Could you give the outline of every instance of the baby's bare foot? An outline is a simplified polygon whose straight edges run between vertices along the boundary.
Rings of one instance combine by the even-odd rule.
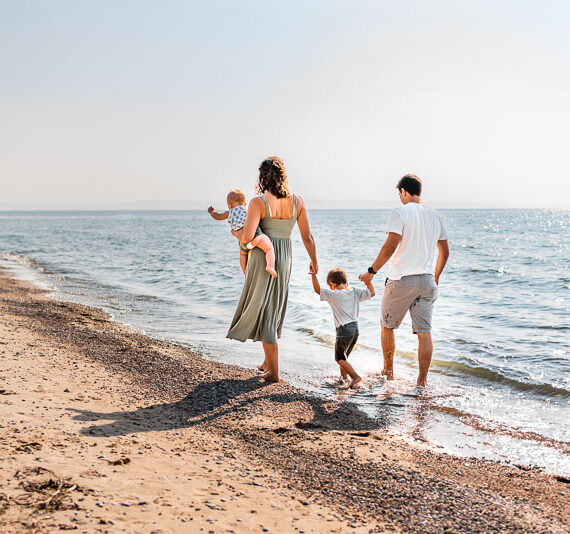
[[[355,377],[350,383],[348,387],[351,388],[357,388],[361,385],[362,379],[360,376]]]
[[[272,277],[276,278],[277,276],[277,274],[274,268],[270,267],[266,267],[266,271],[270,274],[271,274]]]

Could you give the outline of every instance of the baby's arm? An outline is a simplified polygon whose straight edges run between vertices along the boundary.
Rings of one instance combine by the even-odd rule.
[[[220,213],[216,212],[214,208],[210,206],[207,211],[215,220],[223,220],[227,219],[229,215],[229,211],[227,211]]]
[[[310,272],[312,280],[313,287],[315,292],[320,295],[321,291],[320,285],[315,272],[314,271],[311,264],[310,268]]]

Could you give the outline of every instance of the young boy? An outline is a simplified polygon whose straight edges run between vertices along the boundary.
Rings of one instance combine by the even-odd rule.
[[[228,193],[227,198],[228,211],[217,213],[211,205],[208,209],[208,213],[216,220],[223,220],[228,219],[231,229],[238,231],[243,228],[246,218],[247,212],[245,207],[246,203],[246,197],[242,190],[233,190]],[[258,229],[253,240],[246,244],[240,243],[240,265],[245,275],[249,250],[258,247],[266,254],[266,271],[272,276],[276,278],[277,274],[274,267],[275,259],[274,249],[270,238]]]
[[[374,297],[375,291],[371,282],[366,283],[366,289],[349,288],[345,269],[335,268],[328,272],[326,280],[331,290],[321,288],[315,273],[311,270],[312,282],[315,292],[320,295],[321,301],[327,301],[331,306],[337,334],[335,348],[335,359],[340,367],[341,379],[346,379],[347,375],[351,377],[350,388],[356,387],[362,380],[347,359],[356,344],[359,335],[357,322],[360,302]]]

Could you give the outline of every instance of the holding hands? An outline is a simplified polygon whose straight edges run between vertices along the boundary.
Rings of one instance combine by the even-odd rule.
[[[359,275],[358,279],[364,283],[364,284],[368,286],[372,281],[374,274],[369,272],[367,272]]]

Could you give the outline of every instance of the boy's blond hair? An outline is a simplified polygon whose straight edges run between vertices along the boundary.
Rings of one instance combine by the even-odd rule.
[[[235,206],[235,205],[244,204],[246,201],[246,197],[244,192],[236,189],[229,192],[227,196],[227,201],[231,204]]]

